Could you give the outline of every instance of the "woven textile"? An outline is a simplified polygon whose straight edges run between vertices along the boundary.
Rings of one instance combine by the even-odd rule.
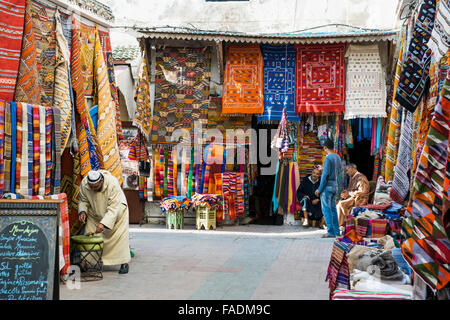
[[[49,108],[45,108],[45,156],[46,164],[45,169],[46,167],[45,174],[45,195],[49,195],[51,192],[51,176],[53,163],[52,160],[52,145],[53,117],[53,111],[51,107],[47,107]]]
[[[0,3],[0,84],[0,99],[7,101],[14,100],[14,93],[18,74],[22,43],[22,38],[24,30],[25,6],[25,0],[2,0]]]
[[[98,30],[96,30],[95,45],[95,57],[94,61],[95,81],[96,91],[98,95],[98,115],[99,113],[97,136],[100,149],[103,159],[103,163],[104,169],[108,171],[117,178],[121,185],[123,181],[123,178],[119,151],[117,142],[116,121],[116,110],[114,101],[112,99],[110,85],[108,78],[106,67],[99,37]]]
[[[449,19],[450,13],[449,0],[440,0],[437,5],[435,19],[433,29],[427,46],[432,50],[434,55],[435,61],[439,61],[447,52],[450,46],[450,28]]]
[[[243,217],[246,212],[245,209],[245,198],[244,177],[245,173],[225,172],[227,173],[219,173],[215,174],[216,188],[216,193],[218,193],[218,185],[220,194],[223,199],[223,214],[229,216],[230,220],[234,220],[238,217]]]
[[[25,103],[18,103],[18,107],[20,105],[22,109],[22,127],[21,125],[22,132],[21,151],[20,160],[21,158],[20,165],[20,169],[16,178],[17,183],[16,184],[16,192],[20,194],[30,196],[28,185],[29,173],[31,176],[32,172],[28,170],[28,153],[29,155],[28,146],[28,120],[29,122],[28,115],[28,105]]]
[[[240,128],[244,130],[244,131],[251,127],[252,115],[245,115],[243,114],[239,115],[221,114],[222,106],[222,98],[218,97],[210,97],[209,103],[208,116],[208,122],[206,128],[209,129],[216,129],[220,131],[223,135],[223,139],[226,139],[226,130]]]
[[[19,70],[14,97],[14,101],[36,104],[40,104],[40,91],[38,79],[36,48],[36,42],[33,30],[33,24],[31,10],[31,0],[28,0],[26,4],[24,30]]]
[[[76,135],[79,147],[80,159],[80,173],[82,177],[85,177],[90,170],[102,168],[102,158],[95,133],[95,129],[85,103],[85,98],[84,79],[82,71],[81,58],[81,43],[79,29],[74,28],[72,36],[71,57],[71,82],[73,90],[75,94],[75,103],[77,114],[75,118],[79,117],[79,119],[76,123]]]
[[[61,124],[60,109],[53,106],[53,127],[52,134],[53,132],[52,145],[52,162],[51,187],[51,194],[59,194],[61,189],[61,158],[63,149],[59,146],[61,146]]]
[[[33,104],[32,116],[33,114],[33,178],[32,195],[39,195],[39,190],[40,156],[40,121],[39,106]]]
[[[369,219],[361,218],[357,218],[355,222],[356,231],[361,237],[365,237],[367,235],[367,231],[369,226]]]
[[[266,45],[262,45],[261,48],[264,61],[263,74],[264,115],[256,117],[258,121],[277,121],[281,120],[283,108],[286,107],[288,120],[295,121],[299,121],[299,117],[296,113],[295,102],[296,70],[296,51],[292,45],[278,46]]]
[[[401,203],[405,200],[408,195],[410,188],[410,182],[408,172],[410,170],[411,166],[412,139],[413,121],[413,113],[405,110],[405,120],[401,128],[401,133],[400,142],[397,161],[392,187],[390,194],[391,199],[399,203]]]
[[[12,127],[11,120],[11,103],[6,101],[5,112],[5,119],[4,142],[4,193],[7,193],[11,191],[10,186],[11,188],[11,162],[12,158],[11,154],[12,150],[12,130],[11,125]]]
[[[4,179],[5,175],[4,168],[4,160],[5,138],[5,120],[6,102],[0,100],[0,194],[4,194]]]
[[[392,100],[391,109],[389,120],[389,125],[387,142],[385,156],[385,181],[392,181],[394,177],[394,169],[396,164],[398,153],[399,141],[400,137],[401,117],[401,108],[399,104],[395,98],[395,93],[397,89],[402,69],[403,58],[406,53],[406,32],[403,32],[402,40],[400,49],[397,61],[394,81],[393,88],[394,96]]]
[[[89,97],[93,97],[94,93],[94,55],[95,33],[95,27],[80,23],[77,21],[73,23],[79,31],[80,43],[80,63],[82,67],[81,70],[83,77],[84,94]]]
[[[348,262],[347,255],[350,251],[353,248],[354,244],[335,241],[333,245],[332,252],[327,272],[326,281],[329,281],[330,294],[336,289],[338,285],[344,286],[348,289],[350,289],[350,280],[349,267]]]
[[[331,300],[413,300],[412,294],[407,294],[392,292],[371,292],[339,288],[334,290],[331,296]]]
[[[433,288],[438,290],[446,286],[450,280],[450,270],[448,262],[450,258],[450,244],[442,221],[443,203],[447,200],[444,188],[448,155],[448,145],[450,130],[450,94],[450,79],[448,75],[438,104],[435,108],[426,143],[421,155],[414,183],[412,202],[407,209],[407,217],[404,221],[402,227],[408,239],[401,246],[405,259],[420,277]]]
[[[39,106],[39,129],[40,137],[39,141],[40,145],[39,158],[39,191],[38,195],[45,195],[46,177],[47,164],[46,153],[46,108],[43,106]]]
[[[128,159],[136,161],[148,161],[149,159],[148,151],[147,151],[145,138],[144,137],[141,133],[142,132],[138,132],[138,133],[131,143],[130,146],[130,150],[128,154]]]
[[[226,50],[226,65],[224,73],[223,98],[222,113],[230,114],[262,114],[264,110],[263,85],[263,57],[259,45],[229,45]]]
[[[23,133],[23,127],[28,125],[23,122],[23,108],[22,103],[16,103],[16,133],[15,140],[16,145],[15,154],[12,155],[15,157],[15,168],[12,172],[12,174],[15,174],[15,185],[10,189],[16,192],[20,189],[21,183],[21,167],[22,163]]]
[[[396,100],[405,108],[412,112],[414,112],[424,92],[429,76],[429,69],[431,58],[430,52],[428,51],[427,42],[429,41],[434,24],[436,8],[436,0],[426,0],[422,1],[417,20],[416,21],[407,53],[396,94]]]
[[[36,41],[36,46],[37,62],[39,78],[39,84],[41,91],[40,105],[47,107],[51,107],[53,104],[53,98],[55,78],[56,48],[56,42],[54,21],[54,17],[56,10],[54,6],[37,0],[32,0],[32,8],[33,30]]]
[[[152,114],[150,98],[150,84],[148,75],[147,64],[145,57],[144,57],[141,64],[137,81],[136,86],[135,98],[136,104],[136,110],[133,119],[133,124],[139,128],[146,137],[149,137],[152,127]]]
[[[297,91],[296,100],[298,113],[312,113],[343,112],[345,109],[345,71],[344,60],[345,44],[339,44],[327,45],[322,44],[318,45],[296,45],[297,53]]]
[[[299,141],[298,154],[298,159],[300,178],[303,178],[311,174],[314,166],[322,163],[323,153],[322,148],[316,134],[312,132],[304,135],[302,144]]]
[[[378,45],[350,45],[347,50],[346,57],[348,58],[346,74],[346,92],[345,111],[344,118],[345,120],[357,118],[383,117],[387,117],[386,110],[386,89],[385,78],[381,61]]]
[[[56,63],[55,74],[54,97],[54,101],[53,106],[58,108],[60,110],[61,122],[61,148],[65,150],[72,128],[72,107],[70,91],[70,81],[69,77],[70,59],[70,53],[66,38],[64,36],[61,23],[61,19],[58,11],[55,16],[56,24]]]
[[[384,237],[387,233],[388,220],[384,219],[371,219],[370,224],[371,222],[371,238],[380,238]]]
[[[211,53],[209,48],[167,48],[161,51],[157,50],[156,55],[155,100],[151,137],[151,141],[163,143],[172,142],[172,133],[178,129],[187,129],[190,133],[192,138],[194,134],[193,130],[195,121],[199,121],[206,126],[208,115],[209,83],[211,72]]]

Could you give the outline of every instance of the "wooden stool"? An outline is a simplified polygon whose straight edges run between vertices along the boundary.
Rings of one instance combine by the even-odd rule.
[[[203,207],[199,206],[197,207],[196,208],[196,227],[199,231],[203,228],[206,230],[216,230],[216,209],[210,209],[207,207]]]
[[[80,266],[81,273],[81,281],[94,281],[103,279],[103,273],[102,275],[103,265],[102,258],[104,239],[100,236],[93,236],[79,235],[71,237],[71,244],[72,248],[71,253],[71,264]]]
[[[169,229],[183,229],[184,225],[184,209],[181,208],[176,211],[168,210],[166,213],[166,228]]]

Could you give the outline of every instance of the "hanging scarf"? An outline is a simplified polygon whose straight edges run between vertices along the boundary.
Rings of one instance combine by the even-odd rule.
[[[193,176],[194,158],[194,147],[191,148],[190,157],[189,171],[188,184],[188,190],[187,197],[190,198],[191,198],[193,187],[192,189],[193,180]]]
[[[51,182],[52,180],[51,190],[51,194],[60,194],[61,184],[61,161],[62,151],[61,144],[62,146],[61,139],[61,124],[60,109],[53,107],[53,135],[52,144],[53,154],[52,158],[53,166]]]
[[[29,175],[28,166],[28,111],[28,105],[25,103],[20,103],[17,105],[21,105],[22,111],[22,124],[21,128],[22,130],[21,153],[20,158],[21,158],[18,175],[16,178],[17,179],[16,188],[16,192],[20,194],[29,196],[32,195],[28,193],[28,179]]]
[[[51,184],[52,160],[52,142],[53,120],[53,112],[51,107],[47,107],[45,110],[45,155],[46,163],[45,186],[45,190],[44,194],[48,196],[51,192]]]
[[[4,161],[5,139],[5,116],[6,102],[0,100],[0,195],[4,193],[4,187],[5,183],[4,178],[5,180]]]
[[[40,138],[39,142],[40,144],[40,148],[39,163],[40,161],[39,170],[39,195],[45,195],[46,183],[46,170],[47,166],[46,155],[46,107],[42,106],[39,106],[39,110],[40,132]]]
[[[150,96],[150,84],[148,76],[147,61],[144,54],[140,67],[137,81],[136,85],[136,89],[134,98],[136,102],[136,110],[134,114],[133,121],[133,125],[137,126],[143,134],[147,137],[150,135],[152,126],[152,114]]]
[[[21,126],[21,114],[17,114],[17,109],[22,109],[17,107],[17,105],[15,102],[11,102],[11,163],[10,192],[15,194],[16,184],[16,173],[17,167],[16,169],[17,155],[17,130],[18,126]]]

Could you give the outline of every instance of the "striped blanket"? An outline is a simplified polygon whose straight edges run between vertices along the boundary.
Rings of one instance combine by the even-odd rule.
[[[339,285],[345,286],[348,289],[350,289],[350,280],[349,267],[347,257],[347,255],[350,251],[353,248],[354,244],[335,241],[333,245],[332,252],[329,264],[325,281],[329,281],[330,295],[337,287]]]
[[[339,288],[334,290],[331,296],[331,300],[412,300],[412,295],[392,292],[372,292],[353,290]]]

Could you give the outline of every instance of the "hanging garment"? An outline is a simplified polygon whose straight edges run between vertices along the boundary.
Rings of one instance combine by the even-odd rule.
[[[345,56],[348,58],[346,74],[346,95],[344,119],[363,118],[371,117],[375,118],[380,117],[387,117],[386,110],[386,90],[385,77],[381,61],[378,44],[373,45],[349,45]]]
[[[295,45],[297,52],[297,89],[296,100],[298,113],[316,113],[339,112],[345,111],[345,73],[344,58],[345,44],[322,44],[318,45]]]
[[[250,45],[229,45],[226,50],[226,66],[224,71],[223,98],[222,113],[241,114],[262,114],[264,110],[263,83],[263,59],[259,44],[252,44]]]
[[[21,161],[20,169],[18,172],[18,176],[16,176],[16,180],[18,184],[16,184],[16,192],[22,195],[32,196],[28,191],[28,183],[29,175],[32,175],[32,169],[30,172],[28,169],[28,124],[29,119],[28,118],[28,105],[25,103],[20,103],[17,105],[21,105],[22,111],[22,124],[21,128],[22,130],[21,153],[20,157]]]
[[[424,92],[429,76],[429,68],[431,59],[431,55],[428,49],[427,44],[430,38],[434,24],[436,8],[436,0],[423,0],[421,4],[418,17],[414,27],[406,58],[400,78],[396,94],[396,100],[405,108],[411,112],[414,112]]]
[[[61,161],[62,153],[64,149],[61,148],[61,124],[60,109],[56,107],[53,107],[53,128],[52,132],[53,136],[52,143],[52,151],[53,149],[52,161],[53,165],[52,166],[51,183],[52,181],[51,188],[51,194],[61,194]]]
[[[32,4],[30,0],[26,2],[24,29],[20,62],[16,86],[15,88],[14,101],[36,104],[40,104],[40,90],[38,80],[36,49],[36,42],[33,30],[33,24],[31,8]]]
[[[148,76],[147,63],[145,55],[142,60],[140,68],[136,85],[136,89],[134,98],[136,103],[136,110],[133,119],[133,125],[137,126],[146,137],[149,137],[151,132],[152,126],[152,114],[150,98],[150,84]]]
[[[0,77],[0,99],[6,101],[10,101],[14,100],[14,93],[16,85],[19,68],[21,54],[22,40],[24,32],[25,8],[26,4],[26,0],[4,0],[2,3],[2,9],[0,12],[0,68],[1,72]]]
[[[283,108],[286,107],[287,117],[289,121],[299,121],[299,117],[296,112],[295,103],[296,67],[296,51],[292,45],[279,46],[267,45],[262,45],[261,49],[264,62],[263,73],[264,115],[256,117],[258,122],[265,121],[277,121],[281,120]]]
[[[103,165],[105,170],[109,171],[112,175],[118,179],[120,186],[123,182],[123,177],[117,140],[116,121],[116,113],[115,104],[112,98],[110,84],[108,80],[106,67],[97,28],[96,30],[95,43],[95,54],[94,63],[95,81],[98,103],[99,115],[97,135],[100,149],[103,159]]]
[[[430,38],[427,45],[433,52],[435,61],[439,61],[447,52],[450,46],[450,27],[448,19],[450,15],[450,8],[448,0],[441,0],[437,2],[436,14],[434,24],[431,34]]]

